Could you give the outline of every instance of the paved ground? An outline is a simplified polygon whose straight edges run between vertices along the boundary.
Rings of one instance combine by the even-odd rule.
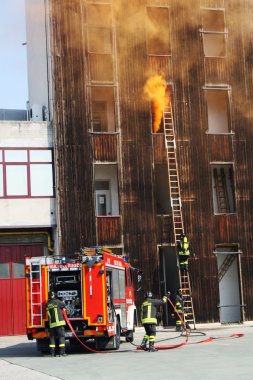
[[[82,349],[72,350],[66,358],[54,358],[43,356],[37,351],[35,342],[28,341],[26,336],[6,337],[0,337],[0,380],[47,380],[77,380],[81,379],[90,380],[124,380],[136,378],[138,380],[151,379],[168,380],[171,376],[175,380],[239,380],[253,380],[253,372],[252,356],[253,348],[253,322],[248,322],[241,325],[232,325],[224,326],[219,324],[205,325],[197,325],[189,337],[186,345],[186,336],[179,337],[172,328],[168,329],[158,328],[156,345],[162,349],[155,353],[144,352],[136,350],[136,347],[122,340],[120,350],[104,354],[96,354],[87,352]],[[138,345],[141,341],[144,331],[142,327],[136,329],[134,344]],[[169,346],[184,344],[180,347],[173,349]],[[234,334],[244,334],[240,337],[233,337]]]

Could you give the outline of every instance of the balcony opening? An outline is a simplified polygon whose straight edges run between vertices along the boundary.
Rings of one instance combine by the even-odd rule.
[[[229,122],[229,98],[227,89],[207,89],[205,94],[206,96],[207,105],[208,127],[208,132],[214,134],[230,133]]]
[[[225,16],[223,10],[211,9],[202,9],[202,32],[204,55],[207,57],[222,57],[226,56],[225,21]]]
[[[214,214],[222,214],[235,213],[236,209],[235,204],[235,198],[234,181],[233,168],[232,164],[211,164],[212,172],[212,177],[213,199]]]
[[[95,185],[94,183],[95,190],[96,212],[96,216],[110,216],[119,215],[119,205],[118,188],[118,184],[117,165],[102,165],[96,164],[94,169],[95,179]]]
[[[93,87],[91,90],[92,114],[92,126],[94,132],[115,132],[116,129],[115,124],[115,114],[114,91],[114,87]]]
[[[157,214],[160,215],[167,215],[171,213],[171,207],[169,199],[170,199],[169,194],[168,170],[167,165],[166,165],[159,164],[155,165],[155,188],[156,196]]]

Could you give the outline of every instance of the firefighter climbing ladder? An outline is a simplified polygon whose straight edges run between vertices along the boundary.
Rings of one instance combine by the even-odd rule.
[[[30,273],[31,295],[31,322],[33,326],[41,326],[42,324],[42,296],[41,291],[42,293],[41,278],[41,265],[39,261],[35,258],[34,262],[31,258],[30,269]]]
[[[173,221],[173,229],[175,241],[175,247],[179,243],[181,233],[184,232],[181,204],[180,188],[178,170],[176,155],[176,146],[174,124],[173,120],[172,107],[170,102],[169,105],[165,106],[163,116],[164,127],[165,143],[167,154],[168,170],[168,174],[170,190],[171,202]],[[189,275],[188,273],[184,275],[180,272],[180,285],[184,291],[184,295],[185,315],[185,322],[193,323],[195,328],[195,317],[192,299],[191,285]]]

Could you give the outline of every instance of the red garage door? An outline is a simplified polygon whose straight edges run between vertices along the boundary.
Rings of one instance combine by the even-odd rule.
[[[43,256],[43,245],[0,245],[0,322],[0,336],[13,335],[22,335],[26,333],[26,315],[25,292],[25,269],[24,271],[25,256]]]

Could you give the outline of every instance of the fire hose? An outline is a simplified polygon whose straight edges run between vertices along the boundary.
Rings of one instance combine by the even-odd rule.
[[[169,297],[168,299],[169,303],[170,303],[181,322],[185,332],[186,339],[182,342],[177,344],[169,345],[157,345],[154,347],[158,350],[160,350],[173,349],[181,347],[185,345],[205,343],[220,339],[238,338],[243,336],[245,335],[241,333],[233,334],[227,337],[209,337],[205,339],[195,342],[188,342],[190,333],[189,332],[183,319],[179,314],[175,306],[170,299]],[[62,312],[66,322],[70,329],[73,335],[84,348],[94,353],[115,353],[115,351],[101,351],[93,349],[87,345],[80,339],[78,337],[64,309],[63,308]],[[130,343],[137,348],[135,349],[138,350],[144,350],[138,345],[136,345],[131,342]]]
[[[74,336],[78,341],[81,345],[82,346],[86,349],[94,353],[107,353],[110,351],[98,351],[94,349],[93,349],[87,345],[83,343],[84,342],[80,340],[76,334],[76,333],[67,315],[65,310],[63,308],[62,312],[63,316],[64,316],[65,320],[69,327],[71,331]]]

